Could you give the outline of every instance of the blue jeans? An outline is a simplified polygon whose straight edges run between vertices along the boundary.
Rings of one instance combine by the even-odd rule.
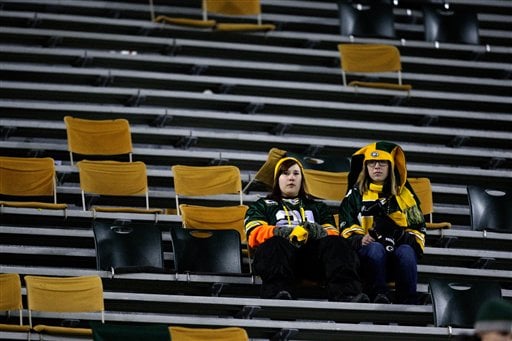
[[[393,252],[387,252],[382,244],[378,242],[373,242],[365,246],[362,246],[358,251],[361,263],[362,277],[369,289],[369,295],[383,294],[387,294],[389,290],[387,282],[391,280],[395,280],[396,297],[397,303],[410,304],[417,304],[417,257],[415,251],[410,245],[406,244],[399,245]]]

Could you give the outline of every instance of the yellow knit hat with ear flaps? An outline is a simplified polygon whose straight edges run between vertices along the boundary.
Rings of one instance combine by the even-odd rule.
[[[304,174],[304,171],[303,166],[299,160],[295,158],[291,157],[284,157],[277,162],[274,169],[274,180],[275,180],[280,167],[283,162],[288,160],[292,160],[297,163],[301,170],[301,174]]]

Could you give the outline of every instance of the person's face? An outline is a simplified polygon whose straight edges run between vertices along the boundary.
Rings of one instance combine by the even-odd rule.
[[[375,183],[382,184],[386,179],[388,177],[390,165],[389,166],[389,161],[383,160],[370,160],[366,162],[366,166],[370,177],[373,182]]]
[[[302,181],[302,176],[300,168],[298,164],[294,164],[287,170],[280,174],[279,179],[279,186],[283,197],[291,197],[289,198],[297,197],[299,192]]]
[[[511,341],[512,339],[512,333],[489,332],[484,332],[486,333],[480,333],[479,336],[480,336],[482,341]]]

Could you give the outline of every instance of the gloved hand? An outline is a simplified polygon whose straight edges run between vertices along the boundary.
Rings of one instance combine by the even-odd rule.
[[[293,246],[299,247],[303,245],[307,242],[309,234],[307,230],[302,226],[295,226],[289,236],[290,244],[291,242]]]
[[[304,224],[304,228],[309,232],[309,236],[313,239],[320,239],[326,237],[328,234],[324,227],[318,223],[306,221]]]
[[[286,239],[289,239],[290,234],[293,230],[293,227],[285,226],[276,226],[274,229],[274,235],[282,237]]]

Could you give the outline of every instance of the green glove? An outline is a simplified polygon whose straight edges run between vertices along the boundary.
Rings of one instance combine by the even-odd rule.
[[[299,225],[295,227],[291,233],[290,232],[289,239],[293,246],[299,247],[305,244],[307,241],[309,233],[308,232],[304,227]]]
[[[282,237],[286,239],[289,239],[289,237],[293,229],[292,227],[284,226],[276,226],[274,229],[274,235]]]
[[[324,227],[318,223],[306,221],[304,224],[304,228],[308,231],[311,238],[314,239],[320,239],[326,237],[328,234]]]

